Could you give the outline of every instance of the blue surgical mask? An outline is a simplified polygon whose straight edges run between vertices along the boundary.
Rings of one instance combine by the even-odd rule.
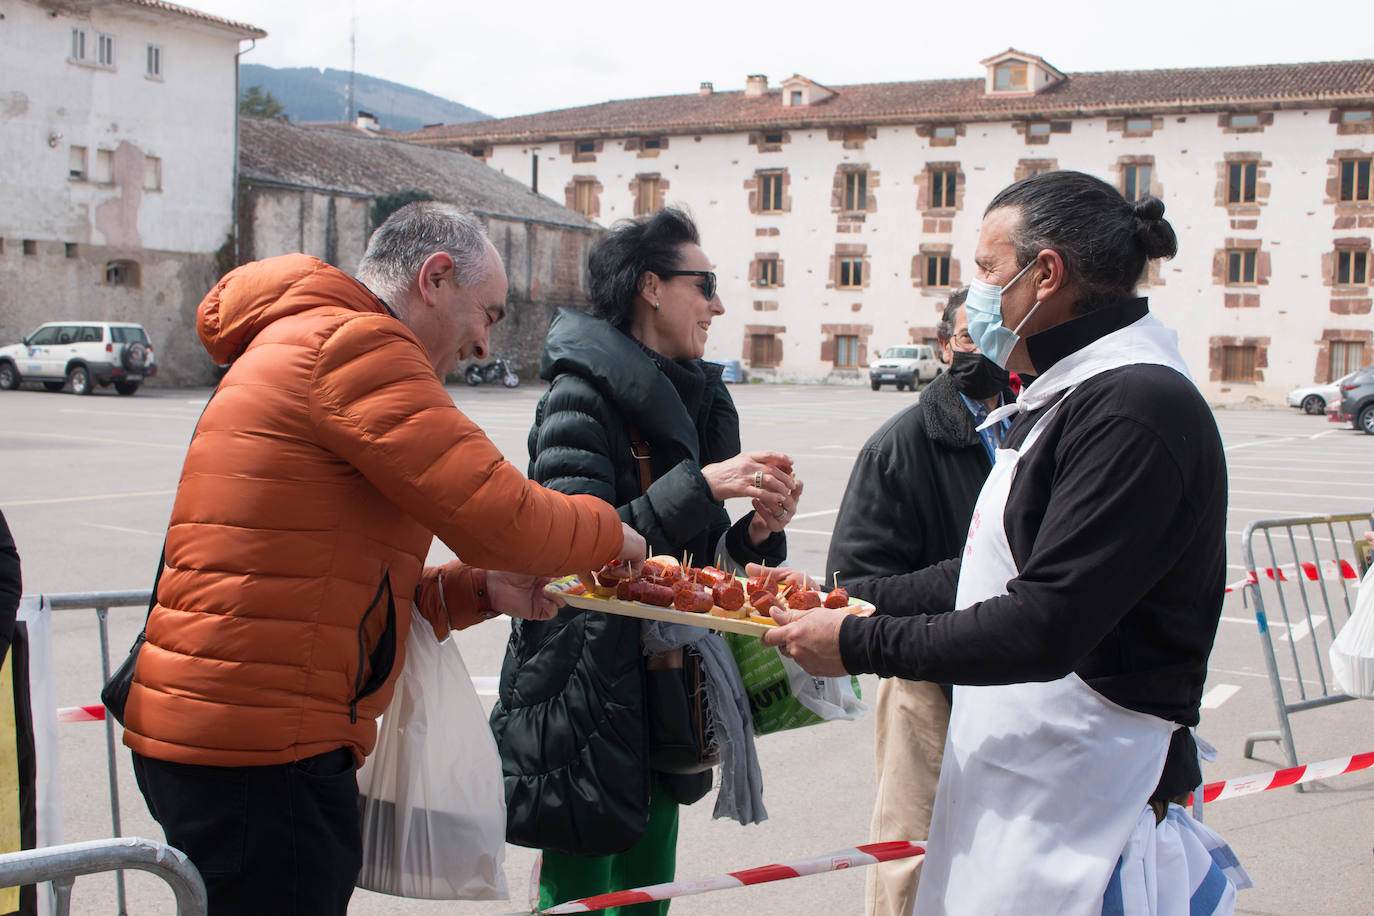
[[[1005,369],[1007,362],[1019,339],[1018,332],[1039,306],[1038,300],[1014,330],[1004,327],[1001,306],[1003,292],[1012,286],[1036,261],[1032,260],[1019,271],[1008,283],[1001,287],[975,279],[970,283],[965,304],[968,320],[968,331],[981,353],[999,366]]]

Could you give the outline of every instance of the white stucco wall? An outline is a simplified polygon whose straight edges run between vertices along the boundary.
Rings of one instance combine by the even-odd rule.
[[[964,284],[973,276],[972,259],[983,208],[1010,181],[1021,159],[1057,159],[1059,167],[1087,171],[1119,186],[1118,156],[1154,155],[1154,183],[1180,240],[1180,255],[1160,268],[1161,283],[1141,287],[1162,319],[1180,332],[1182,351],[1205,394],[1216,402],[1237,402],[1254,397],[1277,403],[1288,388],[1325,376],[1316,363],[1323,329],[1374,331],[1374,315],[1331,313],[1331,288],[1321,263],[1337,238],[1370,237],[1374,226],[1335,229],[1336,209],[1328,200],[1327,183],[1335,150],[1374,151],[1374,134],[1339,135],[1327,108],[1275,111],[1272,123],[1256,134],[1226,133],[1214,111],[1170,115],[1150,137],[1127,137],[1104,117],[1074,119],[1070,133],[1052,133],[1047,144],[1028,145],[1010,122],[968,123],[954,146],[931,147],[911,126],[883,127],[858,150],[828,138],[825,129],[791,130],[780,152],[762,152],[747,142],[747,133],[673,136],[657,157],[641,157],[617,139],[606,139],[594,163],[575,163],[553,143],[540,144],[540,192],[563,203],[565,185],[576,176],[594,176],[603,184],[598,221],[605,225],[634,213],[630,186],[636,174],[658,172],[668,183],[665,200],[686,205],[700,224],[704,247],[717,265],[726,314],[713,325],[707,356],[716,359],[740,359],[747,324],[786,326],[779,377],[803,380],[833,377],[832,366],[819,358],[822,324],[872,324],[871,349],[909,341],[908,328],[934,326],[945,297],[912,286],[912,259],[921,244],[950,243]],[[1218,166],[1227,152],[1253,151],[1270,164],[1260,179],[1272,188],[1251,229],[1232,228],[1233,214],[1217,203]],[[927,162],[959,162],[963,202],[948,233],[924,233],[916,180]],[[1270,338],[1262,383],[1225,385],[1209,378],[1209,341],[1214,337]],[[865,163],[879,175],[869,190],[877,205],[855,232],[838,232],[831,197],[836,168],[843,163]],[[1213,280],[1213,255],[1231,239],[1259,239],[1272,264],[1272,276],[1260,287],[1228,288]],[[745,185],[756,169],[785,168],[790,174],[791,211],[757,216],[749,212]],[[826,288],[836,244],[866,244],[870,275],[867,289],[851,292]],[[783,288],[751,289],[747,272],[755,252],[777,252],[783,261]],[[492,148],[488,164],[528,185],[530,147],[500,143]],[[1259,293],[1258,308],[1225,308],[1225,293]],[[777,301],[777,311],[753,311],[754,300]],[[757,236],[756,229],[778,228],[776,237]],[[1365,362],[1374,362],[1374,348],[1367,347]]]
[[[0,33],[0,180],[8,196],[0,215],[0,232],[5,238],[84,243],[134,251],[141,249],[211,253],[223,246],[230,229],[232,199],[235,55],[240,45],[236,36],[171,14],[129,13],[117,5],[93,8],[89,13],[51,12],[29,2],[4,2]],[[67,178],[71,145],[87,147],[88,179],[78,181]],[[143,156],[161,158],[162,190],[143,189]],[[115,151],[116,171],[113,183],[96,182],[97,150]],[[115,36],[113,67],[96,66],[98,34]],[[73,26],[86,29],[86,63],[70,61]],[[146,45],[160,45],[162,79],[146,77]]]

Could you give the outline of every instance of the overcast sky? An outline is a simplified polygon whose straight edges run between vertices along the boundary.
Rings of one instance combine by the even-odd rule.
[[[276,67],[305,66],[348,68],[350,25],[356,9],[356,67],[359,72],[413,86],[501,117],[623,98],[692,92],[705,80],[719,90],[742,90],[746,74],[766,73],[772,86],[795,71],[825,85],[982,76],[978,61],[1010,46],[1039,55],[1065,72],[1276,63],[1373,57],[1368,0],[1226,3],[1210,0],[1011,2],[1007,0],[816,3],[757,3],[717,0],[655,4],[644,0],[572,3],[565,0],[497,0],[493,2],[413,0],[182,0],[186,5],[257,26],[270,33],[243,60]]]

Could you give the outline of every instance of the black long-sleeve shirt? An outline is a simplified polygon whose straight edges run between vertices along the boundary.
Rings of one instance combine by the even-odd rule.
[[[874,617],[845,619],[840,632],[841,657],[848,671],[974,685],[1054,680],[1075,672],[1107,700],[1186,725],[1196,725],[1206,668],[1220,614],[1224,586],[1227,486],[1224,454],[1213,416],[1195,386],[1173,370],[1155,365],[1131,365],[1095,376],[1074,388],[1019,466],[1002,519],[1019,575],[1008,583],[1008,593],[953,612],[960,561],[956,558],[915,573],[870,581],[865,596],[880,609]],[[1142,298],[1103,308],[1027,339],[1029,353],[1038,373],[1091,342],[1141,318],[1148,309]],[[1048,406],[1015,419],[1004,444],[1018,448]]]
[[[0,665],[4,661],[11,643],[15,625],[17,609],[22,593],[22,584],[20,558],[3,513],[0,513]]]

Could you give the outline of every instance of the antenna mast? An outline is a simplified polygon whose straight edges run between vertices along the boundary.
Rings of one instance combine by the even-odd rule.
[[[356,68],[356,0],[352,0],[351,5],[350,34],[350,68],[347,107],[344,121],[349,122],[356,121],[355,92]]]

